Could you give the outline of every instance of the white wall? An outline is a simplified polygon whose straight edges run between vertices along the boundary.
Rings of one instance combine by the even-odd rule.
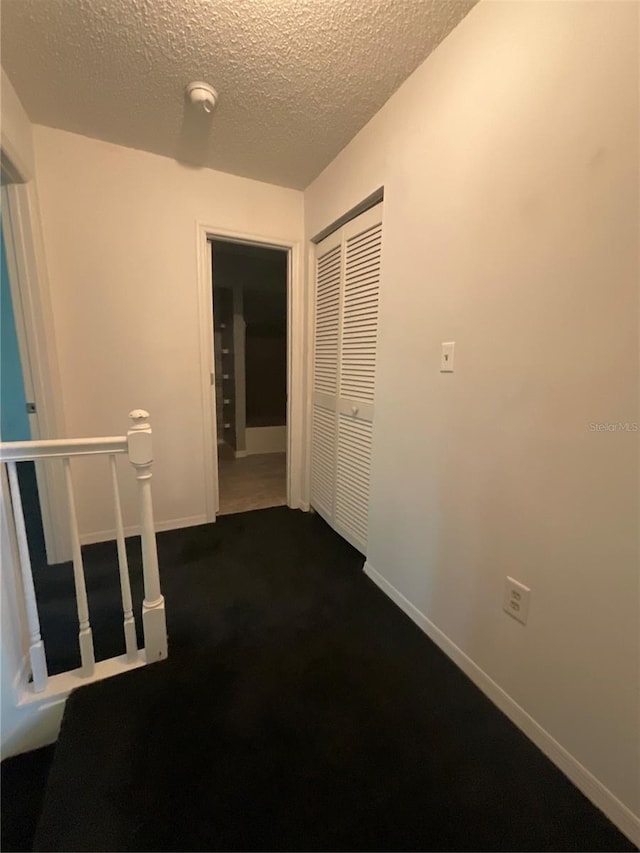
[[[16,538],[11,515],[7,510],[10,505],[9,489],[6,475],[3,469],[0,480],[0,628],[0,759],[41,747],[56,740],[66,697],[33,698],[27,693],[27,680],[30,669],[28,660],[29,640],[24,602],[24,595],[20,572]],[[24,702],[28,694],[32,701]]]
[[[122,434],[127,428],[127,412],[135,406],[149,409],[154,427],[154,505],[156,521],[163,526],[205,522],[204,454],[215,450],[205,446],[203,432],[204,402],[201,387],[197,284],[196,221],[226,229],[291,240],[303,237],[303,200],[302,193],[208,170],[188,168],[170,159],[34,125],[36,164],[56,330],[67,434],[72,435]],[[114,527],[107,480],[99,475],[102,459],[77,464],[79,524],[85,540],[100,538]],[[125,524],[136,523],[132,488],[125,489]],[[122,481],[133,484],[123,471]]]
[[[452,642],[469,658],[468,667],[489,690],[485,674],[509,695],[504,701],[523,722],[528,714],[575,759],[571,770],[627,831],[640,832],[627,808],[640,815],[638,765],[638,433],[590,431],[591,422],[638,422],[638,5],[634,3],[481,2],[304,193],[308,237],[319,231],[383,183],[385,190],[382,299],[368,562],[382,584],[453,653]],[[526,628],[501,612],[504,576],[511,575],[532,588],[531,614]],[[439,374],[439,343],[456,340],[456,373]]]
[[[254,427],[246,429],[246,447],[247,455],[270,453],[285,453],[287,448],[287,426],[281,426]]]
[[[10,501],[5,470],[1,471],[0,523],[0,758],[5,757],[50,743],[56,738],[63,705],[55,701],[18,704],[24,697],[28,666],[28,634],[14,528],[6,511]],[[5,238],[9,227],[16,253],[24,251],[26,258],[17,266],[24,275],[19,282],[23,300],[27,297],[35,314],[46,315],[49,309],[46,272],[41,246],[37,191],[33,177],[34,167],[32,127],[19,99],[3,69],[1,75],[1,147],[3,179],[18,185],[7,187],[2,201],[9,206],[3,210]],[[37,422],[31,419],[31,426],[37,434],[42,425],[56,420],[55,404],[46,398],[49,390],[42,389],[37,371],[33,371],[32,377],[38,408]],[[33,317],[37,334],[36,348],[44,359],[48,355],[53,362],[52,373],[56,373],[55,340],[43,326],[42,316]],[[42,496],[50,479],[39,476],[38,485]],[[46,530],[47,520],[46,515],[43,519]]]
[[[13,180],[26,181],[32,177],[34,169],[34,157],[31,124],[25,111],[5,71],[0,69],[0,98],[2,114],[0,124],[0,149],[2,153],[3,167],[7,169]]]
[[[1,673],[0,744],[1,756],[11,749],[20,729],[21,715],[17,705],[19,697],[20,675],[23,669],[23,662],[28,651],[28,635],[24,610],[22,588],[18,580],[18,562],[14,539],[10,535],[8,515],[6,509],[10,500],[6,476],[3,470],[0,492],[0,551],[2,571],[0,575],[1,589],[0,603],[1,631],[0,669]]]

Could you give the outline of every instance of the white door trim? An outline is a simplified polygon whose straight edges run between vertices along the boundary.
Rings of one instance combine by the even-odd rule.
[[[29,415],[31,434],[33,440],[61,438],[65,436],[61,387],[44,249],[35,183],[8,183],[2,187],[2,216],[13,305],[27,399],[36,403],[36,413]],[[49,461],[37,463],[36,467],[40,504],[48,563],[53,564],[71,559],[67,532],[66,501],[61,467]]]
[[[202,397],[202,421],[205,468],[205,507],[208,521],[214,521],[219,507],[217,459],[217,438],[213,325],[212,271],[209,241],[218,239],[288,250],[287,325],[287,505],[292,508],[309,509],[303,498],[303,483],[307,446],[304,429],[306,402],[305,392],[306,352],[306,335],[302,241],[286,237],[234,231],[212,224],[197,222],[196,227],[201,385]]]

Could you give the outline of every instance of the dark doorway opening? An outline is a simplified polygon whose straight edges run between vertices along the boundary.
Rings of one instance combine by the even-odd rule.
[[[287,499],[287,316],[288,250],[216,239],[211,241],[214,319],[214,336],[220,515],[286,504]]]
[[[0,226],[0,437],[2,441],[29,441],[31,437],[23,367],[19,349],[16,321],[9,276],[4,232]],[[41,510],[34,462],[21,462],[16,465],[30,557],[33,568],[46,566],[46,553]]]

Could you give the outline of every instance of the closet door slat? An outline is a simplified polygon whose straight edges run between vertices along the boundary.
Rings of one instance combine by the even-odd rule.
[[[363,420],[354,420],[346,415],[340,415],[338,427],[338,440],[335,505],[335,518],[337,525],[350,533],[354,542],[362,551],[366,551],[368,528],[369,483],[373,424]]]
[[[338,347],[342,260],[342,246],[338,245],[318,257],[316,276],[316,326],[314,368],[314,390],[328,394],[335,394],[337,389]]]
[[[373,403],[375,395],[375,367],[377,351],[377,338],[382,230],[380,224],[376,223],[364,231],[346,240],[345,277],[343,292],[343,306],[340,381],[340,396]],[[366,272],[366,286],[362,285],[362,276]]]
[[[311,503],[327,517],[332,517],[334,508],[335,474],[336,434],[336,413],[317,404],[313,408],[312,431],[311,480]]]

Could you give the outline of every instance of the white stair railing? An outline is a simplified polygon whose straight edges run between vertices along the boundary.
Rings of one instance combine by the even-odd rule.
[[[135,410],[129,414],[133,424],[128,433],[128,444],[129,460],[135,469],[138,487],[143,571],[144,576],[143,627],[147,663],[167,657],[167,642],[164,599],[161,593],[151,494],[152,433],[148,418],[148,413],[142,410]]]
[[[122,602],[123,608],[123,626],[127,658],[129,662],[135,662],[138,653],[136,632],[132,601],[129,572],[124,533],[117,476],[116,458],[115,454],[110,454],[109,459],[111,472],[115,519],[116,523],[116,536],[119,570]]]
[[[81,548],[78,529],[70,461],[69,457],[64,457],[63,461],[68,504],[70,533],[72,550],[73,570],[79,628],[78,640],[82,667],[82,676],[87,678],[93,675],[95,670],[95,657],[92,633],[89,618],[89,613]]]
[[[128,667],[154,662],[166,658],[168,654],[164,598],[161,593],[151,494],[152,434],[148,412],[134,409],[129,416],[132,423],[126,436],[117,437],[0,443],[0,461],[7,467],[10,499],[18,548],[19,563],[29,640],[29,661],[32,678],[31,688],[36,693],[51,691],[51,681],[70,675],[86,680],[93,680],[123,671]],[[79,629],[80,668],[60,676],[48,677],[45,650],[40,630],[40,623],[17,472],[15,463],[62,457],[67,493],[75,591]],[[108,455],[114,506],[117,550],[126,655],[96,665],[82,554],[76,512],[71,463],[74,456]],[[144,597],[142,613],[145,650],[138,650],[115,456],[126,453],[135,470],[138,487],[138,492],[144,585]]]
[[[29,639],[29,654],[33,688],[37,693],[43,691],[46,687],[48,676],[44,646],[40,632],[40,626],[29,553],[21,498],[15,461],[7,462],[10,491],[18,543],[20,568],[25,600],[25,607]]]

